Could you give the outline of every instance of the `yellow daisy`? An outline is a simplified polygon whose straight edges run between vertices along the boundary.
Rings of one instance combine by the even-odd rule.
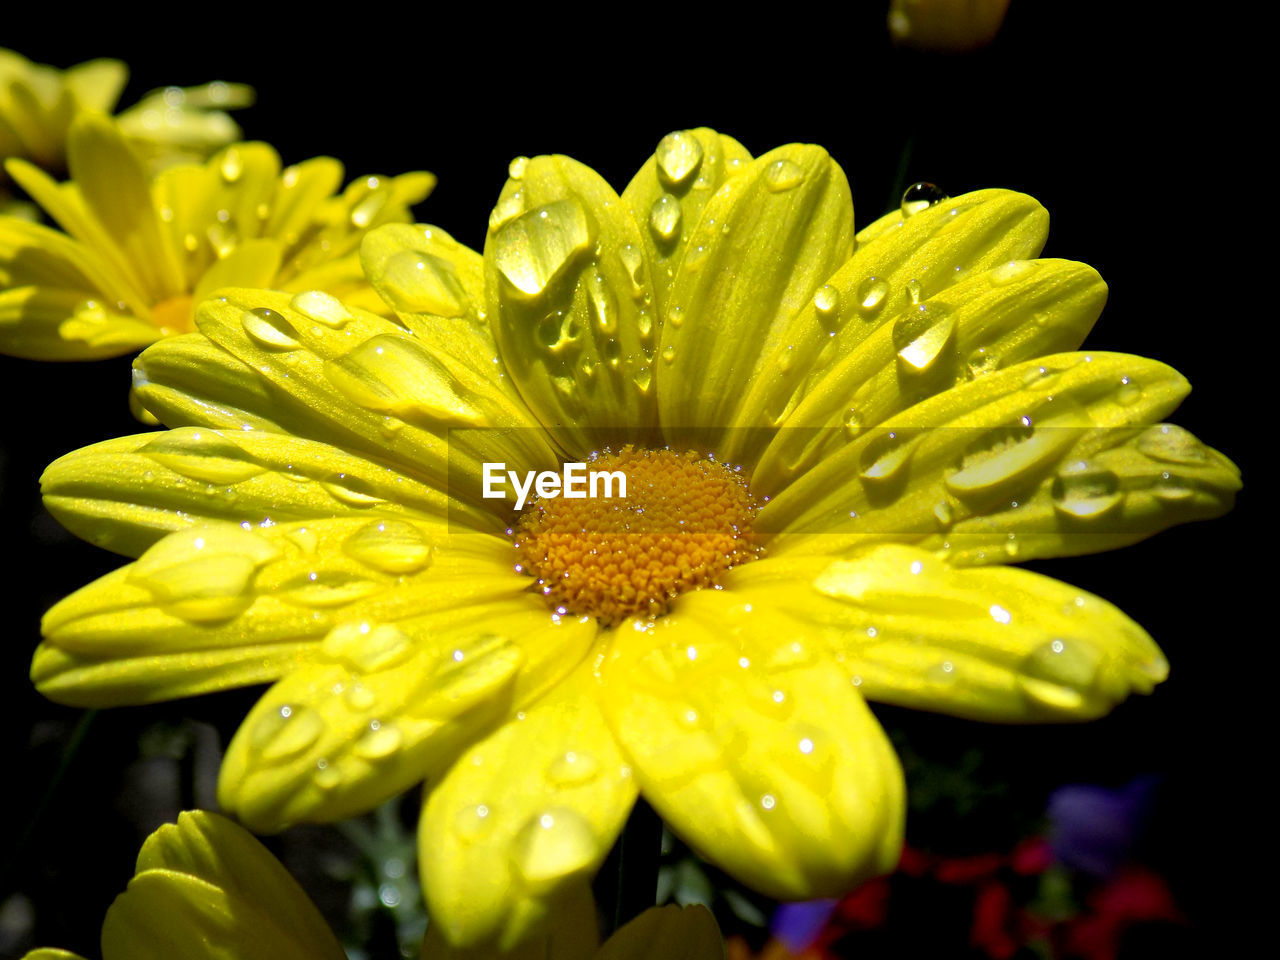
[[[480,255],[433,227],[391,225],[362,243],[363,267],[400,322],[348,307],[323,294],[230,290],[199,308],[196,333],[154,345],[134,363],[140,401],[171,430],[98,443],[54,462],[43,478],[47,507],[76,534],[138,560],[86,587],[49,611],[32,678],[49,697],[78,706],[147,702],[272,681],[230,745],[219,782],[221,804],[258,831],[346,816],[426,780],[419,849],[429,909],[451,944],[516,944],[547,923],[559,898],[599,867],[640,792],[691,846],[744,882],[777,899],[834,895],[896,863],[903,822],[903,775],[867,699],[1001,722],[1092,718],[1165,678],[1166,662],[1145,631],[1103,600],[1006,562],[1119,547],[1173,523],[1224,512],[1239,484],[1235,466],[1177,426],[1158,423],[1188,391],[1176,371],[1140,356],[1076,352],[1106,299],[1102,279],[1083,263],[1039,259],[1049,218],[1031,197],[994,189],[945,200],[921,187],[896,211],[856,233],[845,175],[821,147],[789,144],[754,159],[734,140],[705,129],[669,134],[619,197],[593,170],[561,155],[513,161]],[[626,500],[553,497],[550,482],[520,510],[482,493],[490,463],[517,473],[579,463],[630,478]]]
[[[107,911],[102,930],[101,953],[103,960],[342,960],[347,956],[312,902],[278,860],[244,829],[214,813],[186,812],[151,835],[141,848],[133,880]],[[660,955],[677,960],[721,960],[725,954],[717,925],[703,907],[650,909],[617,931],[599,950],[595,911],[588,890],[581,888],[573,900],[573,912],[562,916],[558,931],[523,952],[503,956],[516,960],[552,957],[558,960],[640,960]],[[484,960],[483,955],[457,953],[430,931],[422,949],[422,960]],[[43,948],[28,952],[23,960],[84,960],[76,954],[62,949]]]
[[[0,159],[23,158],[54,174],[65,170],[68,132],[74,120],[83,112],[107,116],[114,109],[128,77],[128,67],[119,60],[97,59],[62,70],[34,63],[12,50],[0,48]],[[254,91],[245,85],[216,82],[195,88],[168,87],[151,93],[116,118],[130,141],[157,169],[182,161],[200,160],[239,137],[240,130],[225,110],[252,104]]]
[[[381,224],[409,220],[409,207],[429,194],[435,178],[427,173],[359,178],[338,195],[344,168],[333,158],[315,158],[282,170],[279,156],[271,146],[257,142],[232,144],[202,165],[181,164],[152,175],[119,126],[103,117],[83,116],[72,124],[67,142],[71,181],[60,185],[31,163],[10,159],[5,168],[67,233],[10,217],[0,217],[0,352],[36,359],[96,359],[134,351],[161,338],[193,329],[193,306],[222,286],[253,286],[295,291],[319,289],[343,296],[353,304],[387,311],[360,273],[358,247],[366,231]]]

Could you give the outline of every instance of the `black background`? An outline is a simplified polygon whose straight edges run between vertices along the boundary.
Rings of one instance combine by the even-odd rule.
[[[62,68],[95,56],[119,56],[133,67],[124,105],[156,86],[226,79],[255,85],[259,104],[236,115],[248,137],[273,141],[288,163],[323,153],[341,158],[350,176],[429,168],[441,181],[418,215],[477,248],[511,157],[559,151],[592,165],[620,190],[666,131],[708,124],[736,137],[755,154],[791,140],[825,145],[850,176],[860,227],[898,202],[891,194],[907,144],[906,181],[933,180],[954,194],[990,185],[1035,195],[1053,215],[1046,255],[1087,261],[1109,281],[1111,300],[1087,345],[1155,357],[1182,370],[1195,390],[1174,418],[1241,465],[1246,486],[1235,512],[1222,520],[1179,528],[1116,554],[1037,563],[1036,567],[1114,601],[1151,632],[1170,657],[1172,676],[1152,697],[1130,700],[1105,720],[1083,726],[1002,728],[882,710],[919,748],[941,760],[980,745],[992,776],[1011,777],[1032,812],[1055,785],[1076,780],[1116,785],[1149,771],[1166,777],[1142,855],[1166,875],[1203,941],[1217,946],[1255,919],[1241,863],[1273,829],[1262,780],[1273,747],[1250,715],[1249,675],[1269,674],[1275,628],[1249,614],[1262,561],[1249,546],[1272,536],[1259,509],[1265,421],[1258,381],[1266,381],[1266,254],[1252,244],[1250,221],[1270,198],[1253,164],[1251,89],[1236,71],[1236,23],[1172,19],[1163,6],[1017,1],[994,47],[963,58],[893,50],[876,3],[824,14],[798,3],[750,14],[725,8],[720,22],[661,7],[570,13],[478,11],[474,23],[447,22],[428,9],[361,8],[326,23],[308,10],[268,23],[228,7],[100,34],[10,26],[0,43]],[[129,360],[51,366],[0,357],[0,535],[6,561],[0,701],[6,711],[0,769],[6,773],[1,900],[20,889],[35,903],[36,941],[95,954],[101,912],[130,876],[139,841],[169,812],[137,774],[137,735],[157,722],[196,716],[228,735],[253,694],[225,694],[175,705],[105,711],[95,719],[76,758],[51,793],[48,788],[80,712],[49,704],[31,690],[26,674],[44,608],[120,561],[61,532],[40,508],[36,480],[44,465],[72,448],[139,429],[125,410]],[[928,839],[954,853],[989,848],[999,827],[959,823],[950,837]],[[966,930],[953,930],[954,955],[963,955]]]

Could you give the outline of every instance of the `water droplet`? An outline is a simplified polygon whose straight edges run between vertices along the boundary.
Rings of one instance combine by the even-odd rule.
[[[430,427],[445,425],[486,426],[487,421],[483,413],[469,401],[467,388],[453,376],[450,370],[416,339],[398,334],[380,334],[365,341],[343,356],[324,364],[324,376],[349,400],[367,409]]]
[[[652,381],[652,367],[647,364],[643,364],[637,369],[633,377],[633,381],[641,393],[647,393]]]
[[[771,192],[783,192],[791,189],[803,182],[805,175],[804,169],[789,159],[779,159],[770,164],[765,173],[765,186]]]
[[[873,488],[882,487],[894,484],[904,476],[904,469],[908,463],[915,448],[914,442],[902,430],[880,435],[864,449],[860,458],[860,467],[859,476],[865,484]]]
[[[678,305],[671,305],[668,310],[666,321],[672,328],[678,329],[682,326],[684,319],[684,311],[682,307]]]
[[[393,254],[382,263],[373,265],[372,279],[380,292],[387,298],[394,309],[404,313],[423,313],[450,318],[466,315],[469,299],[450,262],[426,252],[411,250],[402,250]]]
[[[265,472],[266,468],[252,460],[247,453],[231,441],[207,428],[179,428],[161,433],[138,449],[139,453],[188,478],[215,484],[235,484]]]
[[[921,304],[906,312],[895,321],[892,332],[894,347],[898,351],[899,371],[911,375],[919,375],[927,371],[954,346],[956,327],[955,320],[949,311],[941,305]]]
[[[1122,384],[1115,394],[1116,401],[1119,405],[1127,407],[1136,404],[1142,397],[1142,391],[1137,385],[1132,383],[1128,377],[1123,377]]]
[[[508,174],[511,179],[518,180],[523,179],[529,162],[529,158],[523,156],[519,156],[511,160],[508,169]]]
[[[883,307],[890,289],[887,281],[874,276],[869,276],[859,284],[856,293],[858,309],[864,314],[871,315],[876,313]]]
[[[1167,502],[1176,502],[1190,499],[1195,496],[1195,490],[1180,478],[1173,476],[1165,471],[1156,481],[1152,491],[1154,497]]]
[[[244,330],[259,345],[276,350],[292,350],[298,348],[301,344],[298,332],[287,319],[276,311],[266,308],[254,308],[243,313],[241,319]]]
[[[360,229],[365,229],[371,226],[378,215],[386,206],[390,198],[389,190],[376,188],[356,204],[351,211],[350,218],[352,225]],[[374,184],[373,178],[370,178],[370,186]]]
[[[325,636],[322,647],[324,655],[332,660],[344,663],[362,673],[374,673],[396,665],[406,660],[413,652],[413,640],[402,630],[393,624],[372,624],[368,622],[349,622],[335,627]]]
[[[253,723],[250,734],[250,745],[266,760],[273,762],[283,761],[302,753],[318,740],[324,731],[324,722],[317,712],[305,706],[284,705],[267,710]]]
[[[618,307],[617,300],[601,272],[597,270],[590,270],[586,277],[586,289],[591,312],[597,327],[602,333],[612,336],[617,330]]]
[[[631,292],[633,299],[640,300],[645,296],[644,283],[644,257],[642,253],[635,245],[625,244],[619,250],[619,256],[627,273],[631,286]]]
[[[385,520],[371,523],[363,527],[344,542],[343,549],[351,557],[384,573],[399,575],[416,573],[423,569],[431,562],[432,548],[426,537],[419,528],[407,522],[396,520]]]
[[[911,305],[916,305],[920,304],[922,297],[922,286],[918,280],[911,279],[906,282],[905,286]]]
[[[225,151],[219,169],[222,179],[229,184],[236,182],[242,176],[244,169],[243,157],[240,150],[236,147],[232,146]]]
[[[518,647],[505,638],[484,634],[457,643],[452,651],[442,654],[431,671],[426,672],[410,699],[409,712],[416,716],[439,720],[448,720],[493,698],[513,680],[520,667],[522,656]]]
[[[322,487],[338,500],[350,506],[361,507],[370,507],[384,502],[384,498],[378,495],[371,483],[357,476],[345,473],[335,473],[320,482]]]
[[[664,362],[668,364],[674,363],[675,355],[675,347],[669,345],[663,349],[661,355]]]
[[[683,185],[696,173],[703,159],[703,148],[695,134],[689,131],[678,131],[669,134],[662,139],[656,148],[655,156],[659,178],[670,188],[677,188]]]
[[[558,886],[563,879],[586,870],[592,865],[600,851],[598,841],[590,825],[576,811],[556,808],[533,818],[522,827],[513,839],[511,848],[512,864],[529,890],[535,894],[544,893]]]
[[[343,606],[364,598],[383,589],[382,584],[342,571],[318,571],[312,570],[284,583],[272,594],[285,602],[315,608],[329,608]]]
[[[453,824],[457,835],[466,843],[473,843],[494,827],[495,818],[489,806],[485,804],[478,804],[465,807],[455,815]]]
[[[147,550],[129,569],[127,580],[148,589],[165,612],[194,623],[214,623],[233,619],[249,607],[254,599],[252,584],[256,570],[279,556],[279,547],[261,536],[233,528],[185,531],[165,538]]]
[[[1037,261],[1031,260],[1014,260],[999,266],[990,271],[989,276],[992,286],[1005,286],[1025,277],[1035,270],[1037,266]]]
[[[847,440],[853,440],[861,434],[862,430],[862,419],[859,411],[855,408],[850,408],[846,413],[843,420],[843,426],[844,434]]]
[[[954,517],[952,509],[946,501],[939,501],[934,507],[932,512],[939,526],[943,530],[948,529],[954,521]]]
[[[1055,509],[1071,518],[1080,519],[1092,519],[1107,514],[1122,502],[1123,496],[1117,475],[1113,472],[1084,460],[1067,462],[1058,472],[1051,486],[1051,496]]]
[[[813,301],[815,309],[820,316],[829,323],[834,322],[838,317],[840,301],[839,290],[831,284],[826,284],[818,289],[813,296]]]
[[[383,760],[391,756],[400,749],[404,741],[403,732],[394,724],[375,720],[355,744],[354,750],[357,755],[367,760]]]
[[[341,784],[344,778],[337,764],[321,759],[317,763],[316,771],[313,775],[313,781],[317,787],[327,792],[332,790]]]
[[[947,194],[935,184],[929,182],[921,181],[911,185],[903,193],[900,206],[901,213],[904,218],[908,218],[948,198]]]
[[[679,201],[671,194],[664,194],[655,201],[650,210],[649,225],[656,241],[662,244],[670,244],[679,237],[682,224],[682,211]]]
[[[366,712],[372,708],[376,701],[375,695],[371,689],[358,682],[354,682],[345,689],[344,698],[348,706],[354,711],[362,713]]]
[[[979,347],[971,352],[967,360],[967,367],[971,377],[976,378],[993,372],[999,368],[1000,358],[986,347]]]
[[[1072,639],[1054,639],[1040,645],[1022,662],[1022,678],[1020,684],[1025,693],[1047,706],[1063,709],[1075,709],[1083,704],[1085,695],[1093,689],[1101,659],[1101,653],[1085,640]]]
[[[589,753],[578,751],[568,751],[555,759],[548,770],[547,775],[552,784],[558,786],[580,785],[593,779],[600,773],[600,766],[597,760]]]
[[[291,301],[291,307],[310,318],[331,328],[340,329],[352,319],[352,314],[336,297],[318,290],[314,290],[297,294]]]
[[[493,235],[493,256],[496,267],[514,293],[527,298],[539,297],[551,282],[580,254],[590,249],[593,242],[585,208],[576,198],[570,198],[539,207],[502,224]]]

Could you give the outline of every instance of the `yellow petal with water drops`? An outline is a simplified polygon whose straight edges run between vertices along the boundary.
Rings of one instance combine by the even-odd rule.
[[[580,883],[557,899],[555,920],[546,934],[533,937],[500,954],[501,960],[592,960],[596,955],[599,939],[596,905],[589,884]],[[446,941],[443,924],[430,923],[421,947],[420,960],[495,960],[495,953],[491,947],[468,948],[455,946]]]
[[[905,217],[900,212],[884,218],[885,226],[870,236],[861,233],[853,256],[816,290],[812,298],[781,330],[773,350],[755,372],[743,403],[740,416],[744,426],[775,428],[834,363],[848,356],[877,331],[918,305],[966,278],[1014,261],[1037,256],[1047,237],[1048,214],[1033,198],[1006,190],[981,190],[940,203]],[[731,446],[725,455],[737,459],[739,451]]]
[[[310,958],[343,956],[320,913],[288,871],[247,831],[221,815],[203,812],[182,812],[176,824],[166,824],[149,837],[140,851],[135,872],[140,876],[156,871],[162,877],[187,877],[202,881],[227,894],[236,908],[243,941],[249,939],[261,928],[277,932],[293,943],[294,955]],[[189,949],[196,949],[192,930]],[[224,951],[230,944],[221,942],[218,946]],[[194,956],[184,950],[183,957]],[[237,950],[235,957],[246,956]],[[236,940],[241,949],[247,945]],[[108,953],[103,960],[113,960]]]
[[[132,398],[162,422],[173,427],[192,425],[235,431],[260,430],[281,433],[287,432],[273,417],[287,418],[287,413],[256,371],[198,332],[166,338],[142,353],[133,363]]]
[[[217,176],[204,165],[184,164],[163,170],[153,178],[151,185],[153,199],[163,230],[168,234],[168,243],[176,253],[182,270],[185,289],[192,290],[217,255],[207,234],[211,212],[210,196],[217,186]]]
[[[436,326],[467,331],[480,338],[492,355],[492,335],[482,316],[484,308],[484,264],[482,256],[454,239],[438,227],[419,224],[388,224],[367,233],[361,245],[360,258],[365,275],[389,306],[418,334]]]
[[[1106,299],[1106,286],[1093,268],[1067,260],[1013,261],[966,278],[918,304],[910,305],[891,321],[878,326],[845,357],[829,366],[784,421],[753,474],[753,489],[772,496],[794,478],[865,431],[915,403],[970,380],[1035,357],[1078,347],[1099,315]]]
[[[501,521],[492,514],[448,498],[446,493],[404,477],[395,471],[329,445],[282,434],[257,431],[218,431],[202,427],[187,427],[108,440],[70,453],[49,465],[40,481],[47,509],[69,530],[101,547],[135,557],[164,535],[210,521],[230,521],[246,528],[345,515],[416,518],[453,525],[456,531],[477,530],[501,533]]]
[[[200,278],[192,294],[192,301],[197,304],[210,297],[218,290],[225,287],[248,287],[271,288],[278,272],[282,254],[281,243],[273,239],[254,239],[241,242],[225,256],[216,261]]]
[[[220,256],[224,256],[239,242],[264,235],[281,172],[281,162],[278,152],[267,143],[252,141],[231,144],[214,155],[207,163],[206,169],[215,175],[211,179],[215,187],[209,192],[201,219],[208,227],[210,240]]]
[[[154,699],[148,688],[151,676],[166,689],[176,681],[169,674],[188,660],[208,668],[239,667],[236,652],[309,641],[315,648],[331,629],[349,621],[387,623],[430,612],[452,599],[455,603],[500,599],[523,592],[529,582],[509,567],[507,541],[481,534],[451,534],[445,525],[354,516],[248,530],[229,524],[209,525],[172,534],[152,546],[138,561],[106,575],[58,603],[44,616],[42,648],[77,655],[70,659],[38,655],[33,671],[42,689],[56,684],[58,700],[77,703],[103,699],[102,685],[134,688],[133,702]],[[83,690],[61,675],[70,672],[86,682]],[[216,674],[198,680],[207,690],[217,684]]]
[[[71,127],[68,137],[68,165],[83,201],[85,211],[111,238],[114,245],[130,263],[150,301],[155,303],[185,292],[183,276],[175,252],[161,226],[152,198],[149,175],[116,126],[108,120],[91,116],[81,116]]]
[[[735,140],[708,128],[674,131],[660,141],[653,156],[646,161],[622,193],[622,198],[640,229],[644,240],[643,254],[649,266],[656,316],[666,322],[668,295],[679,264],[704,207],[725,180],[740,173],[752,159],[750,153]],[[624,251],[623,255],[639,268],[641,251]],[[677,314],[675,323],[684,319]]]
[[[596,955],[596,960],[648,960],[659,957],[669,960],[724,960],[725,947],[722,935],[711,911],[701,904],[683,906],[669,905],[648,909],[615,932]]]
[[[483,462],[505,462],[518,469],[549,468],[559,464],[544,435],[500,387],[476,374],[477,365],[492,366],[492,357],[456,356],[440,352],[396,323],[358,309],[336,312],[330,299],[248,290],[228,290],[200,307],[196,316],[201,332],[253,368],[265,380],[282,413],[271,416],[292,433],[316,437],[387,463],[405,473],[491,510],[501,502],[481,499]]]
[[[7,289],[0,293],[0,352],[10,355],[43,360],[84,360],[115,356],[151,344],[161,335],[154,326],[107,309],[97,301],[86,299],[85,290],[27,286]]]
[[[530,683],[543,685],[564,675],[583,657],[595,634],[595,625],[574,620],[554,637],[548,636],[546,606],[526,594],[474,605],[446,595],[447,582],[435,577],[430,610],[400,619],[356,617],[342,620],[323,637],[315,665],[289,674],[268,691],[253,709],[228,748],[219,783],[219,802],[257,830],[276,830],[301,821],[332,821],[364,811],[418,782],[440,776],[459,753],[511,715],[528,698]]]
[[[724,428],[743,425],[740,418],[741,386],[761,370],[761,360],[774,352],[789,322],[853,251],[853,204],[845,174],[821,147],[792,145],[778,148],[748,164],[741,174],[726,181],[705,207],[689,239],[668,300],[667,315],[679,314],[683,323],[663,323],[659,402],[666,439],[684,444],[716,445]]]
[[[782,536],[774,541],[774,554],[793,548],[831,554],[870,537],[920,543],[971,517],[1004,515],[1007,530],[1016,534],[1020,505],[1065,463],[1087,458],[1092,451],[1126,441],[1135,430],[1171,412],[1190,389],[1183,376],[1155,360],[1121,354],[1069,353],[1052,355],[988,374],[926,400],[868,430],[799,477],[761,510],[757,527]],[[1011,560],[1021,555],[1017,548],[988,560]],[[1099,513],[1095,532],[1108,532],[1105,516]]]
[[[40,948],[28,952],[23,956],[22,960],[86,960],[79,955],[66,950],[50,948]]]
[[[565,156],[514,160],[509,178],[492,213],[485,246],[486,307],[504,366],[530,408],[565,449],[579,456],[608,443],[639,442],[656,437],[655,371],[660,322],[654,314],[647,262],[636,255],[644,248],[640,232],[620,198],[595,172]]]
[[[769,560],[735,572],[727,589],[742,590],[778,614],[781,629],[816,637],[832,650],[854,684],[868,699],[988,721],[1011,722],[1087,719],[1103,715],[1132,692],[1147,693],[1167,675],[1167,662],[1145,631],[1115,607],[1067,584],[1013,567],[954,568],[930,551],[898,544],[882,544],[851,552],[841,560],[818,557]]]
[[[115,106],[128,78],[128,68],[122,61],[100,58],[72,66],[63,73],[63,81],[80,106],[95,112],[107,113]]]
[[[315,221],[318,207],[341,186],[344,167],[340,162],[330,157],[316,157],[290,166],[284,169],[278,182],[265,229],[267,235],[279,237],[292,248],[305,240],[305,235]]]
[[[409,207],[429,194],[435,183],[434,175],[423,172],[415,172],[396,177],[366,176],[353,180],[340,195],[329,198],[316,210],[316,220],[320,226],[309,251],[300,256],[300,263],[305,266],[309,257],[341,257],[358,251],[365,232],[387,223],[408,221],[412,219]]]
[[[524,714],[466,752],[428,796],[419,834],[420,868],[432,922],[442,927],[445,940],[460,947],[489,946],[502,951],[543,933],[557,920],[557,903],[596,871],[617,837],[637,796],[632,775],[596,705],[596,682],[587,666]]]
[[[87,296],[101,295],[107,302],[123,301],[139,316],[148,316],[148,308],[143,294],[127,279],[128,275],[118,263],[110,259],[111,242],[103,237],[102,245],[80,242],[49,228],[10,217],[0,217],[0,280],[5,286],[44,285],[85,290]],[[59,190],[56,184],[34,166],[10,160],[5,167],[46,209],[54,212],[33,178],[42,178],[50,192],[56,196]]]
[[[605,687],[601,702],[614,732],[634,766],[642,793],[675,832],[711,861],[762,894],[783,900],[841,895],[862,880],[891,870],[900,854],[904,808],[902,772],[886,736],[843,670],[806,634],[793,632],[741,592],[704,590],[683,596],[671,613],[655,622],[635,620],[617,627],[614,644],[603,667]]]

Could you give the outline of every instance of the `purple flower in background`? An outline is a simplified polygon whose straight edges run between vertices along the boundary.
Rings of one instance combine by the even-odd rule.
[[[1145,819],[1160,778],[1155,775],[1135,779],[1117,790],[1090,784],[1072,784],[1061,787],[1050,795],[1047,810],[1049,822],[1048,839],[1058,861],[1072,869],[1096,876],[1108,876],[1127,860],[1145,825]]]
[[[798,954],[812,945],[823,931],[836,909],[838,901],[834,899],[821,899],[810,901],[781,904],[775,912],[771,924],[771,932],[790,952]]]

